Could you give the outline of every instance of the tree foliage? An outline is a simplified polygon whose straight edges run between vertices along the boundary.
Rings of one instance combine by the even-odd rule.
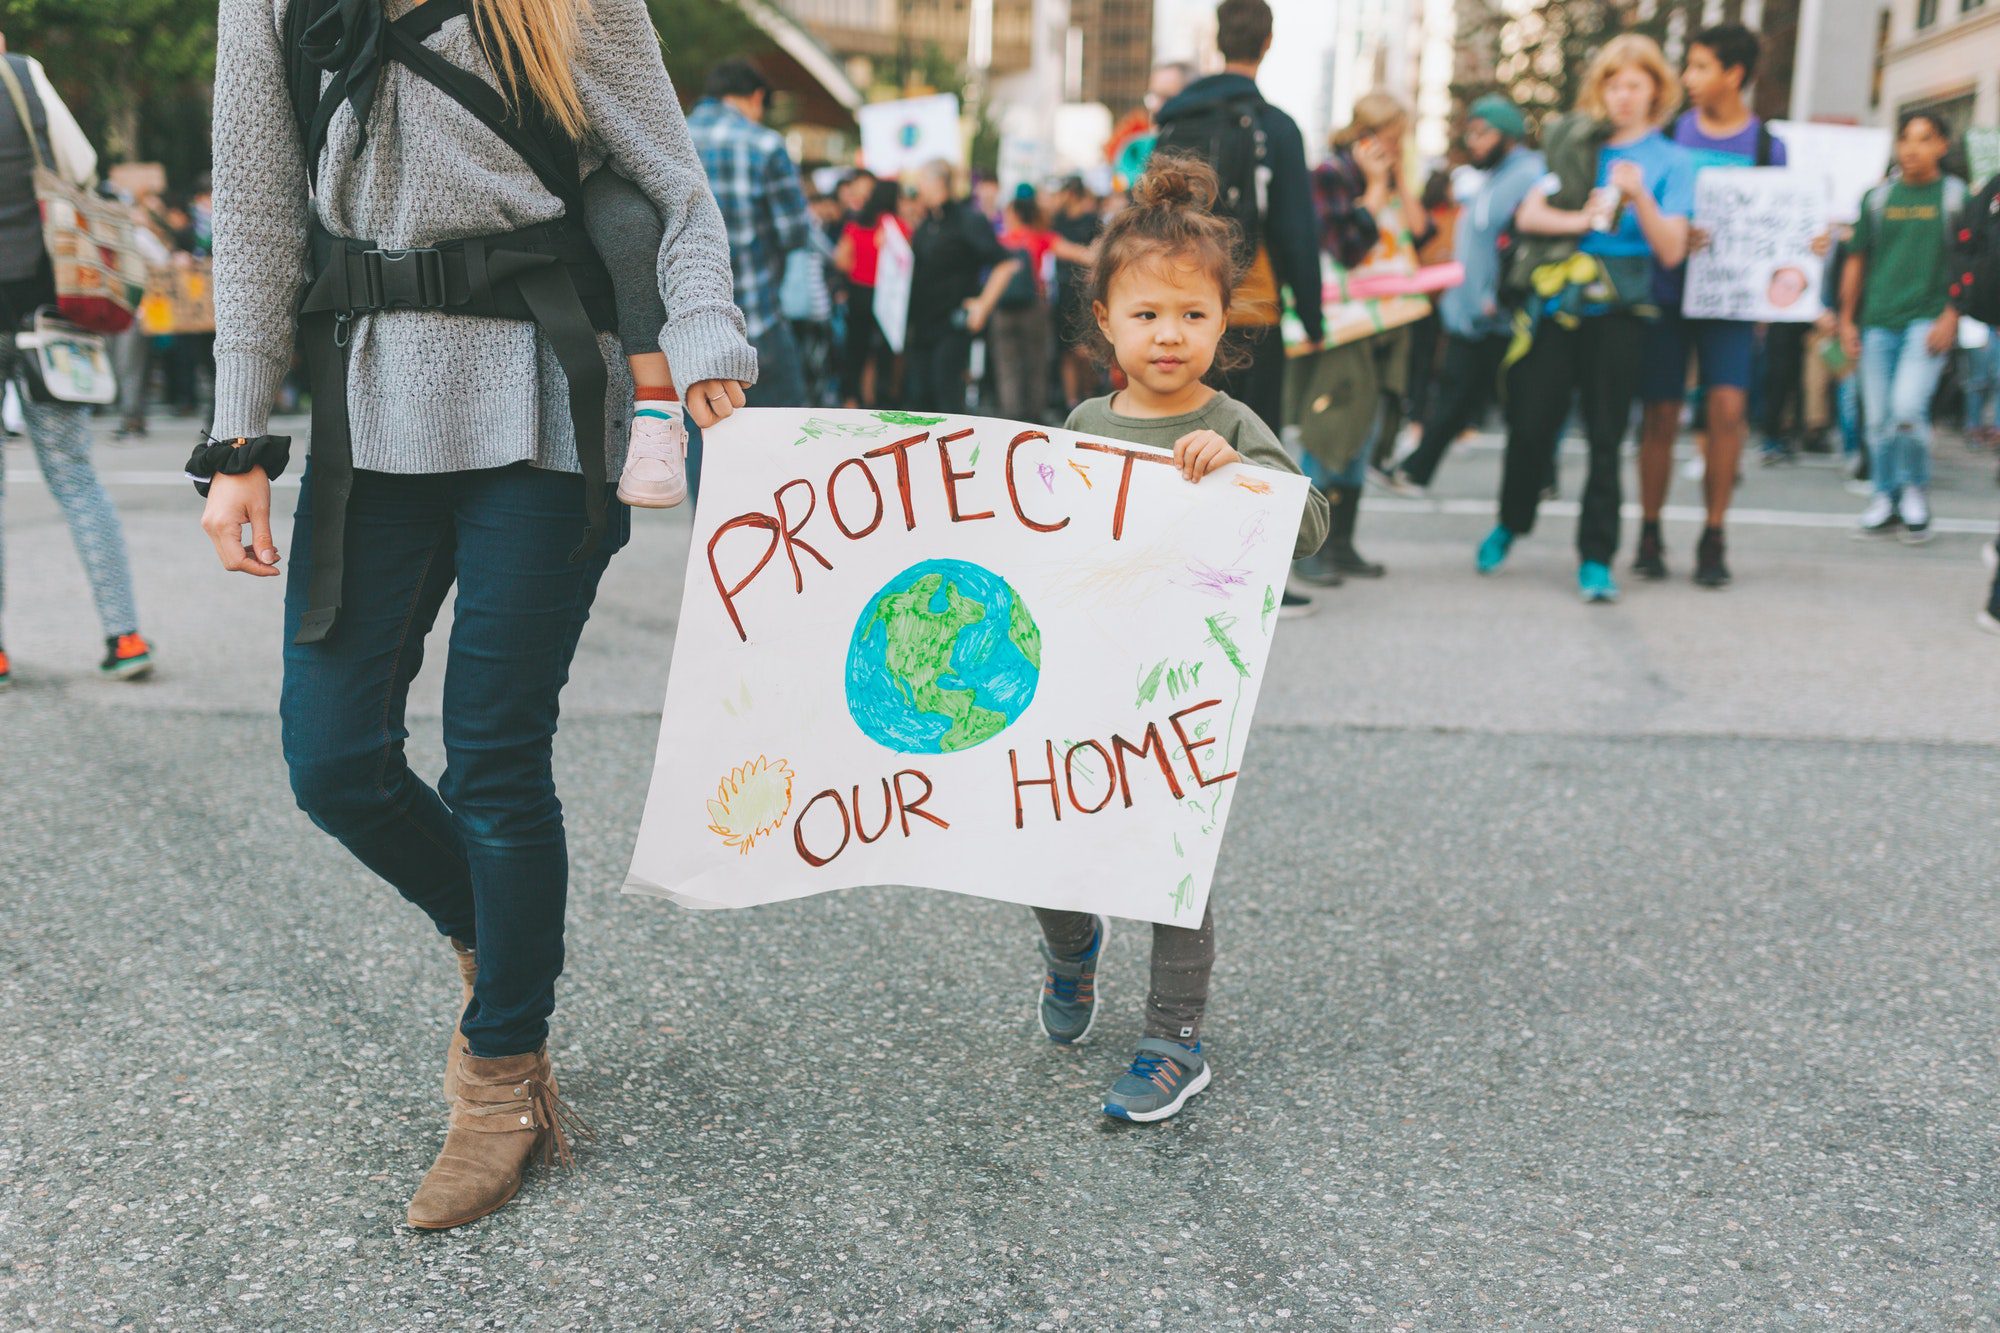
[[[724,0],[646,0],[661,38],[667,71],[685,107],[698,99],[708,70],[726,58],[754,58],[773,49],[771,41],[738,7]]]
[[[0,25],[11,51],[36,57],[105,160],[158,160],[167,164],[171,179],[184,188],[191,176],[208,166],[207,122],[215,43],[216,0],[8,0]]]
[[[174,189],[185,190],[210,161],[208,124],[215,52],[217,0],[4,0],[0,21],[10,51],[37,57],[107,164],[123,160],[163,161]],[[697,98],[708,68],[730,56],[754,56],[771,48],[768,40],[740,10],[725,0],[646,0],[662,39],[666,67],[685,103]]]
[[[1458,44],[1461,74],[1451,89],[1460,106],[1489,91],[1502,91],[1521,107],[1532,127],[1573,108],[1591,58],[1606,41],[1623,32],[1639,32],[1661,42],[1671,62],[1680,60],[1685,39],[1701,28],[1707,8],[1703,0],[1660,0],[1642,9],[1630,0],[1536,0],[1524,7],[1495,0],[1472,0],[1459,6]],[[1740,0],[1724,0],[1722,17],[1739,19]]]

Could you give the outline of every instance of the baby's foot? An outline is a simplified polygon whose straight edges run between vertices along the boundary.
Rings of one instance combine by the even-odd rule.
[[[618,498],[630,506],[667,509],[678,505],[687,497],[685,466],[687,435],[679,404],[646,400],[634,412],[628,456],[617,489]]]

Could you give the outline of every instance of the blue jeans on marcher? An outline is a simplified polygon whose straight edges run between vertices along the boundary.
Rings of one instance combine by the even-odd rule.
[[[356,470],[348,511],[343,603],[332,634],[319,644],[293,644],[311,580],[313,475],[309,464],[299,497],[285,600],[285,640],[281,719],[284,752],[296,801],[313,821],[429,916],[440,933],[477,946],[478,973],[473,1000],[460,1019],[474,1056],[492,1058],[531,1053],[543,1044],[561,970],[568,869],[563,819],[550,768],[559,697],[602,573],[630,535],[630,510],[610,497],[608,533],[595,554],[574,564],[568,558],[585,531],[581,477],[519,465],[446,474],[402,475]],[[406,699],[438,612],[455,583],[457,591],[445,666],[442,730],[447,764],[435,790],[412,772],[404,755]]]
[[[1964,397],[1962,428],[1967,435],[1995,424],[1996,408],[2000,408],[2000,334],[1991,334],[1983,347],[1959,349],[1960,384]]]
[[[1931,479],[1930,408],[1944,365],[1944,356],[1926,351],[1925,342],[1933,323],[1924,319],[1900,328],[1865,327],[1862,331],[1861,382],[1873,483],[1877,493],[1893,496],[1906,487],[1928,488]]]
[[[1843,456],[1856,455],[1862,447],[1859,375],[1852,373],[1838,381],[1835,391],[1836,421],[1841,434]]]

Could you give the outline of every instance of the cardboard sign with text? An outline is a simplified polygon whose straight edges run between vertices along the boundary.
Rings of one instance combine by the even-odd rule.
[[[1788,169],[1816,176],[1825,182],[1829,220],[1850,223],[1857,219],[1865,192],[1883,179],[1892,164],[1892,131],[1882,127],[1772,120],[1769,127],[1774,135],[1785,143]]]
[[[706,432],[701,492],[657,758],[626,889],[696,907],[747,907],[855,885],[902,884],[1194,927],[1200,922],[1244,754],[1307,489],[1303,477],[1237,464],[1190,484],[1158,449],[976,416],[752,408]]]
[[[1770,323],[1813,321],[1824,311],[1820,296],[1824,259],[1813,252],[1814,241],[1826,230],[1827,188],[1822,177],[1785,168],[1709,167],[1697,175],[1694,224],[1707,233],[1707,243],[1689,257],[1682,311],[1687,317]]]

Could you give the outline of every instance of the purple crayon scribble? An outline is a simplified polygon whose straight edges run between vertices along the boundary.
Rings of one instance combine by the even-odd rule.
[[[1046,462],[1037,465],[1037,472],[1049,492],[1053,494],[1053,485],[1056,473],[1052,465]]]
[[[1195,580],[1190,586],[1195,590],[1224,599],[1230,598],[1236,590],[1247,586],[1249,571],[1241,568],[1219,569],[1200,561],[1196,561],[1187,566],[1187,571]]]

